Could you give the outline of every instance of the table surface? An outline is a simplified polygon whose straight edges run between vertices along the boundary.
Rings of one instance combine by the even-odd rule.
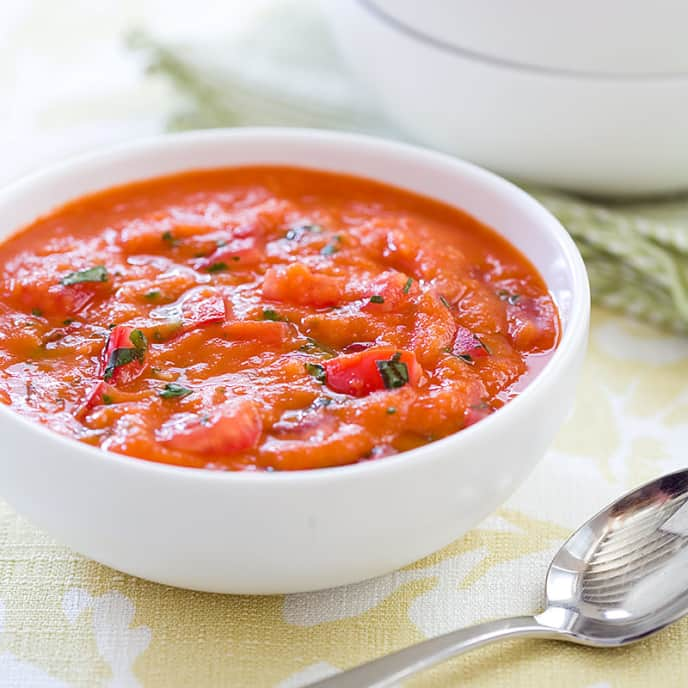
[[[537,469],[505,506],[468,535],[437,554],[390,575],[353,586],[311,594],[257,598],[201,594],[161,586],[118,573],[67,550],[0,503],[0,687],[110,686],[114,687],[241,686],[289,688],[437,633],[497,616],[534,612],[541,605],[543,580],[549,558],[571,530],[611,499],[646,479],[682,466],[688,438],[688,343],[599,310],[594,312],[590,348],[574,413]],[[136,59],[125,51],[120,36],[130,27],[147,24],[163,35],[235,31],[263,2],[243,3],[238,0],[199,4],[165,0],[104,2],[3,0],[0,13],[0,183],[76,151],[161,131],[177,96],[163,84],[147,82]],[[688,622],[680,622],[658,636],[624,650],[602,651],[535,641],[486,648],[407,683],[411,686],[519,687],[556,685],[561,688],[688,686],[688,666],[683,659],[688,642]]]

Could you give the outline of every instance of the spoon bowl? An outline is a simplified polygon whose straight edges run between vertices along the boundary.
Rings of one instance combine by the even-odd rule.
[[[549,567],[545,585],[546,609],[538,615],[496,620],[459,630],[425,641],[311,685],[311,688],[383,688],[449,658],[498,640],[519,637],[534,637],[563,640],[596,647],[618,647],[641,639],[665,627],[688,613],[688,470],[682,470],[657,479],[625,495],[594,516],[577,530],[561,547]]]
[[[553,609],[570,612],[570,631],[578,641],[594,645],[615,646],[642,638],[688,613],[688,472],[684,470],[660,478],[626,495],[599,513],[572,535],[559,551],[550,565],[546,583],[547,610],[539,617],[551,619]]]

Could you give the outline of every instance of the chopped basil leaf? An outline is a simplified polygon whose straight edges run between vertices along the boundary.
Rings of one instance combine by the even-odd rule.
[[[134,348],[124,347],[118,348],[112,351],[103,375],[103,378],[106,382],[112,378],[116,369],[129,364],[135,361],[143,362],[147,346],[147,341],[145,336],[141,330],[135,328],[130,335],[130,340]]]
[[[389,407],[386,409],[386,413],[390,415],[392,415],[396,413],[397,409],[394,407]]]
[[[273,309],[263,309],[262,316],[263,320],[278,321],[286,321],[286,319]]]
[[[376,361],[376,365],[379,372],[387,389],[392,389],[404,386],[409,380],[408,369],[406,364],[400,360],[401,355],[398,351],[388,360]]]
[[[32,314],[33,316],[38,318],[42,317],[43,313],[41,309],[39,308],[33,308],[32,310]]]
[[[370,297],[370,303],[375,303],[380,304],[384,303],[384,297],[380,295],[374,295]]]
[[[176,383],[168,383],[158,393],[160,397],[165,399],[176,398],[182,398],[190,394],[194,391]]]
[[[323,396],[315,399],[312,405],[315,409],[316,408],[326,407],[332,404],[334,400],[332,398]]]
[[[321,249],[320,253],[327,256],[336,253],[339,249],[341,241],[341,235],[334,235],[330,241]]]
[[[305,368],[308,374],[312,375],[318,382],[322,383],[326,383],[326,371],[323,365],[312,363],[306,363]]]
[[[446,308],[451,309],[451,305],[450,304],[444,296],[440,295],[439,298],[439,299]]]
[[[115,323],[111,323],[108,325],[108,329],[113,329],[117,326],[116,325]]]
[[[221,239],[223,240],[217,240],[216,242],[216,246],[217,248],[221,248],[227,246],[228,242],[229,241],[225,240]]]
[[[470,365],[474,365],[476,363],[475,362],[471,355],[467,354],[459,354],[455,356]]]
[[[109,361],[104,373],[104,380],[110,380],[117,368],[124,366],[140,359],[135,348],[118,348],[111,353]]]
[[[500,299],[500,300],[508,302],[511,305],[515,305],[521,297],[521,295],[517,293],[512,293],[506,290],[501,289],[497,291],[497,295]]]
[[[413,283],[413,278],[409,277],[406,282],[402,290],[404,294],[408,294]]]
[[[174,236],[170,230],[163,232],[161,236],[162,240],[166,243],[171,247],[178,246],[179,242]]]
[[[227,263],[223,262],[215,262],[206,269],[210,273],[214,273],[224,271],[228,269]]]
[[[158,290],[151,290],[144,295],[146,299],[153,300],[157,299],[161,294],[162,293]]]
[[[298,240],[308,232],[315,233],[320,233],[324,230],[320,225],[314,224],[305,224],[303,225],[298,225],[293,227],[288,230],[285,236],[286,240]]]
[[[70,318],[68,318],[63,321],[63,325],[65,326],[69,326],[70,325],[74,322],[74,319]]]
[[[107,405],[111,405],[114,401],[111,395],[106,394],[102,394],[102,400],[103,404]]]
[[[70,273],[61,279],[60,282],[63,286],[68,286],[81,283],[92,282],[106,282],[108,279],[108,274],[107,269],[103,266],[94,266],[96,267]]]

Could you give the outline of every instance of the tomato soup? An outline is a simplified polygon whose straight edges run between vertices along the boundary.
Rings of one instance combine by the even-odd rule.
[[[517,394],[557,347],[559,323],[556,307],[541,277],[525,257],[490,229],[453,207],[369,180],[317,171],[280,167],[247,167],[192,172],[126,185],[76,200],[40,219],[0,245],[0,400],[19,413],[60,433],[106,450],[168,464],[227,470],[285,470],[317,468],[380,459],[445,437],[485,418]]]

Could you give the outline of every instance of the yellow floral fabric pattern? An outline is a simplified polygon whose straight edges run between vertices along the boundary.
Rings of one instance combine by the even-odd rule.
[[[179,590],[124,575],[68,551],[4,506],[0,507],[0,686],[173,688],[191,686],[293,688],[400,647],[455,628],[499,616],[535,612],[541,607],[544,576],[549,560],[569,532],[607,502],[646,479],[682,466],[688,430],[688,342],[600,311],[594,313],[590,348],[575,410],[542,463],[506,505],[469,534],[434,555],[387,576],[346,587],[313,593],[270,597],[223,596]],[[688,621],[682,621],[654,637],[626,649],[603,651],[544,641],[518,641],[489,647],[447,663],[404,684],[410,686],[506,688],[554,685],[564,688],[644,688],[651,685],[682,686],[688,684],[688,669],[683,658],[688,639]]]

